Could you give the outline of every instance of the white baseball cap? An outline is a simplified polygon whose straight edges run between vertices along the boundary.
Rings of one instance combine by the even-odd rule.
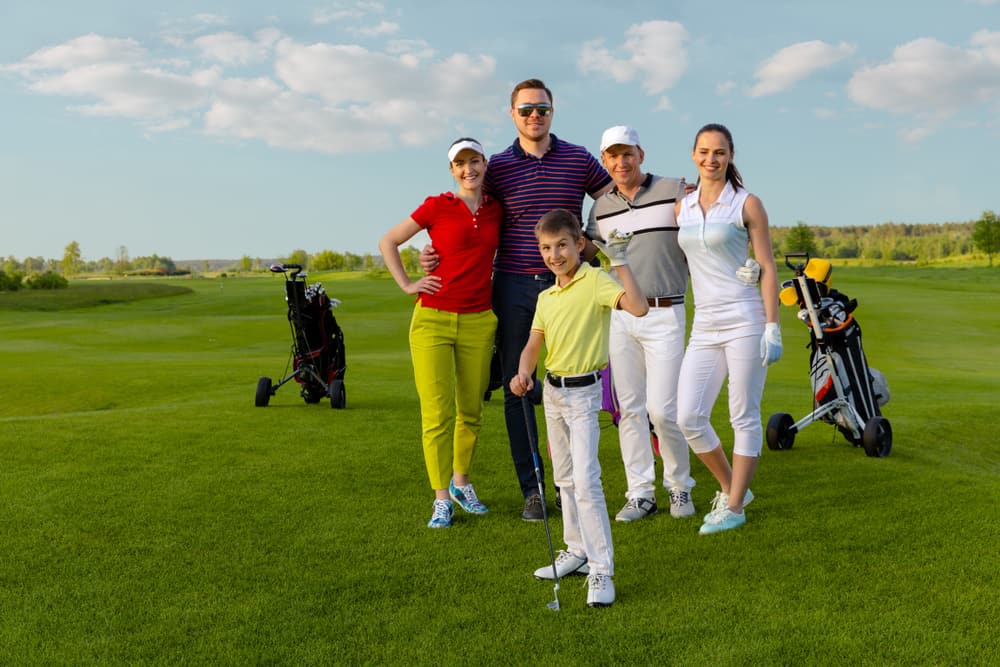
[[[640,146],[639,134],[632,127],[620,125],[611,127],[604,131],[601,139],[600,150],[602,152],[615,145],[619,145]]]
[[[448,158],[449,162],[454,161],[455,157],[463,150],[470,149],[475,151],[484,156],[485,156],[485,152],[482,146],[476,141],[472,139],[462,139],[453,144],[449,149],[448,154]]]

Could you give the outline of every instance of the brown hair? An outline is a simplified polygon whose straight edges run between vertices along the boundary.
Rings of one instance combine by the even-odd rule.
[[[540,79],[528,79],[517,84],[514,88],[511,94],[511,108],[514,107],[518,92],[525,89],[541,89],[545,91],[549,99],[549,103],[553,104],[553,96],[551,91]]]
[[[582,236],[582,230],[580,222],[573,213],[565,209],[558,208],[549,211],[540,218],[535,227],[535,232],[536,238],[543,234],[550,235],[555,235],[564,231],[568,232],[573,240],[576,241]]]
[[[723,135],[727,141],[732,158],[727,165],[726,175],[726,179],[731,182],[734,188],[743,187],[743,181],[740,173],[734,163],[735,154],[733,137],[730,131],[724,125],[713,123],[705,125],[697,132],[694,143],[693,150],[697,148],[697,143],[698,139],[703,133],[710,132],[717,132]]]

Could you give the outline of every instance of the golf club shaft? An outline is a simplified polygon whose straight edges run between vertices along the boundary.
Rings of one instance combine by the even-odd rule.
[[[554,591],[558,591],[558,574],[555,562],[554,550],[548,518],[541,469],[539,450],[536,436],[532,432],[530,426],[533,416],[533,408],[528,397],[524,395],[521,400],[524,413],[527,433],[533,458],[535,475],[541,501],[543,521],[545,529],[555,585]]]

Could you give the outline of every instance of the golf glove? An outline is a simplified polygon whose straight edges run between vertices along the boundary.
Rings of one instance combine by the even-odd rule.
[[[748,286],[755,286],[759,280],[760,272],[760,265],[752,258],[748,258],[742,267],[738,268],[735,275],[741,282]]]
[[[774,322],[768,322],[765,327],[765,331],[761,339],[760,347],[762,362],[762,366],[765,367],[779,360],[782,354],[782,342],[779,324]]]
[[[632,232],[620,232],[614,228],[609,234],[606,242],[602,242],[595,240],[593,242],[609,260],[611,267],[627,264],[626,253],[628,245],[632,238]]]

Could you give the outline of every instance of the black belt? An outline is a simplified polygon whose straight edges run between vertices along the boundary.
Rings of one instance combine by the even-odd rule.
[[[597,382],[600,378],[600,371],[595,371],[584,375],[564,377],[546,373],[546,379],[552,386],[563,388],[576,388],[588,386]]]
[[[674,305],[682,305],[684,302],[684,297],[648,297],[647,302],[650,307],[670,307]]]

